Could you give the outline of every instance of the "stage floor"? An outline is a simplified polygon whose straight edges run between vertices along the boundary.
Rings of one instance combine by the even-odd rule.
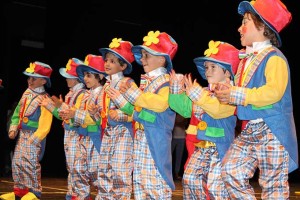
[[[66,179],[62,178],[48,178],[44,177],[42,180],[43,192],[42,196],[42,200],[52,199],[55,200],[64,200],[65,198],[65,194],[67,190],[67,186]],[[0,178],[0,194],[1,194],[13,191],[12,190],[13,183],[12,178],[8,177],[10,178]],[[290,200],[296,199],[300,199],[300,183],[296,183],[292,182],[291,184],[290,182]],[[175,181],[176,186],[176,190],[174,191],[173,192],[173,200],[181,200],[183,199],[182,194],[182,189],[181,182],[179,181]],[[257,199],[260,199],[260,195],[261,195],[259,187],[257,182],[254,181],[250,183],[254,186],[256,192],[255,196],[256,194]],[[92,191],[92,196],[94,199],[95,195],[95,191]]]

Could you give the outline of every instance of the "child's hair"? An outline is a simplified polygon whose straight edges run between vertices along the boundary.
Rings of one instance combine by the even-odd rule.
[[[97,79],[99,83],[100,83],[103,87],[106,82],[106,78],[104,76],[101,78],[100,74],[97,73],[87,72],[87,74],[93,74],[95,78],[96,79]]]
[[[255,26],[258,29],[262,29],[260,28],[264,27],[264,36],[268,38],[274,46],[279,47],[280,45],[275,33],[272,29],[269,28],[269,26],[265,25],[264,21],[262,21],[262,20],[259,16],[259,15],[249,12],[244,13],[246,14],[246,13],[250,14]]]

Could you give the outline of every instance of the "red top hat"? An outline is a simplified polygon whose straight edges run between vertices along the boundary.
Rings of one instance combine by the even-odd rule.
[[[243,1],[239,4],[238,9],[238,13],[242,15],[246,12],[250,12],[255,13],[260,16],[260,17],[267,26],[274,31],[278,40],[279,44],[280,47],[282,43],[279,34],[279,32],[284,28],[290,23],[292,19],[292,15],[291,14],[287,9],[285,5],[279,0],[257,0],[255,1],[250,1],[252,2],[244,1]]]
[[[172,65],[172,61],[171,61],[174,57],[176,53],[178,48],[178,44],[176,42],[171,36],[164,32],[160,33],[160,31],[150,31],[147,36],[146,35],[143,39],[144,42],[143,45],[133,46],[132,51],[135,57],[136,62],[141,65],[142,65],[141,61],[140,60],[142,56],[141,51],[143,49],[153,55],[158,55],[163,56],[165,57],[167,62],[166,67],[167,71],[170,72],[173,67]]]
[[[52,72],[52,68],[48,65],[44,63],[36,61],[34,63],[30,63],[30,66],[22,73],[28,76],[36,77],[41,78],[45,78],[47,81],[46,86],[50,88],[51,86],[51,82],[50,77]]]
[[[213,62],[219,64],[220,67],[229,71],[231,75],[232,79],[233,78],[237,70],[240,60],[238,54],[239,56],[239,50],[233,46],[231,44],[219,41],[215,41],[211,40],[208,45],[209,45],[209,47],[204,53],[205,57],[199,57],[194,59],[194,63],[196,64],[198,71],[203,78],[206,79],[204,62],[208,61]]]
[[[105,58],[106,53],[110,52],[114,54],[119,58],[127,63],[127,68],[122,72],[125,74],[130,74],[132,70],[132,65],[130,64],[134,61],[134,57],[133,54],[131,50],[132,46],[133,46],[131,42],[127,41],[124,41],[120,38],[114,38],[111,43],[110,42],[109,48],[103,48],[99,49],[99,50],[102,55],[104,59]]]
[[[63,77],[73,79],[71,78],[75,79],[78,78],[77,71],[76,73],[76,68],[81,64],[85,64],[82,61],[76,58],[72,58],[70,59],[69,59],[67,64],[65,68],[61,68],[60,67],[59,72]]]
[[[85,58],[85,59],[84,63],[78,65],[76,69],[77,74],[81,82],[84,82],[84,72],[86,72],[100,74],[106,75],[104,67],[104,61],[102,57],[103,56],[98,56],[90,54],[88,54]]]

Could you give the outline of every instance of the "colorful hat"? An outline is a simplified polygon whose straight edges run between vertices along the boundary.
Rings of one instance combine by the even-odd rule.
[[[196,64],[198,71],[202,77],[202,78],[206,79],[205,72],[205,68],[204,64],[206,61],[210,61],[218,64],[224,69],[228,70],[230,73],[232,78],[233,78],[235,73],[236,73],[240,60],[238,56],[240,51],[230,44],[224,42],[211,40],[208,45],[209,47],[204,53],[205,57],[199,57],[194,59],[194,63]]]
[[[73,58],[69,59],[67,64],[65,68],[61,68],[60,67],[59,72],[63,77],[71,79],[78,79],[78,76],[76,72],[76,69],[78,65],[82,64],[84,63],[80,60],[76,58]]]
[[[50,77],[53,70],[52,69],[49,65],[46,64],[41,62],[35,61],[34,63],[30,63],[30,66],[22,73],[28,76],[40,78],[45,78],[47,82],[46,81],[46,85],[49,89],[51,86],[51,82]]]
[[[146,35],[143,39],[144,42],[143,45],[139,45],[132,47],[132,51],[134,55],[135,59],[138,64],[142,65],[141,61],[140,60],[142,56],[141,50],[143,49],[150,53],[150,54],[158,56],[163,56],[166,58],[167,64],[166,66],[167,72],[170,72],[173,67],[172,65],[172,61],[171,61],[174,57],[176,53],[178,48],[178,44],[176,42],[171,36],[164,32],[160,33],[160,31],[155,31],[157,32],[150,31],[147,36]]]
[[[132,70],[132,65],[130,64],[134,61],[134,57],[131,50],[132,46],[133,46],[131,42],[127,41],[124,41],[120,38],[114,38],[111,43],[110,42],[109,48],[103,48],[99,49],[100,53],[101,53],[103,58],[105,58],[106,53],[110,52],[114,54],[119,58],[127,63],[127,68],[122,72],[125,74],[130,74]]]
[[[84,82],[84,72],[86,72],[98,74],[102,74],[106,76],[105,70],[104,67],[104,61],[102,57],[103,56],[91,55],[93,54],[88,54],[85,58],[85,62],[77,66],[76,71],[79,78],[81,82]]]
[[[290,23],[292,19],[292,15],[291,14],[287,9],[285,5],[279,0],[255,0],[257,1],[253,1],[249,2],[247,1],[243,1],[239,4],[238,9],[238,13],[242,15],[244,15],[244,13],[248,11],[254,13],[256,13],[269,28],[275,33],[279,43],[279,47],[282,44],[281,39],[279,35],[279,32]]]

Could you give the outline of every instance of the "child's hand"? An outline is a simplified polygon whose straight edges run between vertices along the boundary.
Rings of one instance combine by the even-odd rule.
[[[90,103],[87,107],[87,109],[90,115],[95,115],[99,109],[99,106],[94,104],[95,103]]]
[[[40,99],[39,105],[42,106],[46,107],[46,106],[50,104],[54,104],[54,101],[53,103],[52,99],[45,95],[46,96],[42,96]]]
[[[120,93],[122,94],[126,92],[130,87],[132,85],[128,82],[123,82],[123,80],[120,84],[119,89]]]
[[[227,104],[230,102],[230,95],[231,89],[231,85],[226,83],[219,83],[215,89],[214,92],[216,97],[217,97],[220,102],[220,103]]]
[[[62,110],[59,112],[59,116],[64,120],[67,120],[73,118],[74,118],[75,114],[75,110],[73,109],[64,109],[66,110]]]
[[[117,99],[119,96],[120,95],[121,95],[120,91],[115,89],[116,88],[108,88],[105,92],[107,93],[109,97],[113,100]]]
[[[109,113],[108,114],[110,118],[116,121],[117,121],[118,117],[118,114],[116,110],[109,110]]]
[[[15,139],[15,137],[16,137],[18,132],[16,131],[10,131],[8,135],[10,139]]]
[[[53,95],[52,96],[51,98],[54,103],[54,105],[56,108],[60,108],[63,102],[63,99],[61,94],[60,93],[59,98],[57,96]]]
[[[192,77],[190,73],[184,76],[184,82],[186,94],[189,95],[191,91],[194,87],[201,87],[197,81],[197,80],[196,78],[193,82]]]

